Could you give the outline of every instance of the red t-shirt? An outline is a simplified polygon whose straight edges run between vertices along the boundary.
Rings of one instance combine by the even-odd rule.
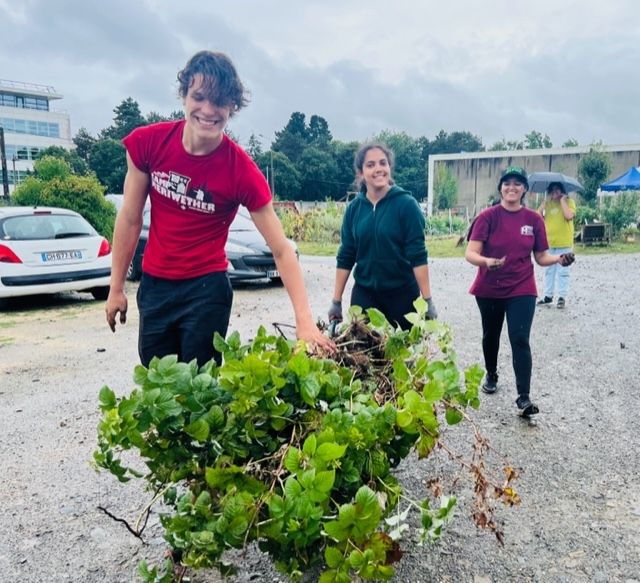
[[[224,249],[230,225],[240,204],[252,212],[271,202],[272,197],[268,185],[262,173],[244,150],[226,136],[218,148],[209,154],[199,156],[190,154],[183,148],[182,137],[185,120],[174,122],[163,122],[137,128],[122,140],[134,165],[150,176],[151,221],[149,236],[143,258],[143,271],[154,276],[170,279],[186,279],[214,272],[226,271],[228,264]]]
[[[543,219],[538,213],[524,207],[514,212],[507,211],[499,204],[483,210],[475,220],[468,240],[483,242],[482,256],[500,258],[507,256],[505,263],[499,270],[491,271],[484,267],[479,267],[477,275],[470,289],[470,293],[479,297],[501,299],[529,295],[536,296],[537,292],[531,253],[543,251],[549,248]]]

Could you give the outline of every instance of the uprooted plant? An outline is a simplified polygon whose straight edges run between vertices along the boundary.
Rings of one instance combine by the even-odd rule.
[[[501,532],[493,513],[492,499],[514,504],[519,498],[510,485],[516,473],[507,466],[505,478],[490,477],[483,459],[490,446],[474,424],[474,451],[468,460],[447,447],[441,440],[441,421],[453,426],[468,417],[464,409],[479,406],[477,391],[483,373],[478,365],[459,371],[448,325],[425,319],[426,303],[417,299],[409,332],[393,328],[379,311],[354,308],[335,341],[339,351],[332,355],[308,355],[304,344],[269,335],[262,326],[253,341],[243,345],[237,332],[213,342],[225,358],[220,368],[212,361],[199,370],[195,362],[182,363],[172,356],[152,360],[148,368],[137,366],[134,375],[138,388],[119,400],[107,386],[100,391],[101,420],[98,427],[99,447],[93,456],[97,466],[109,470],[121,481],[143,477],[156,500],[165,502],[159,517],[173,554],[164,565],[151,568],[142,562],[139,571],[145,581],[166,583],[181,578],[185,567],[230,569],[221,555],[230,548],[243,548],[253,541],[273,559],[277,568],[297,580],[310,567],[321,568],[320,582],[350,582],[354,576],[370,580],[388,580],[394,573],[392,563],[401,557],[400,539],[410,528],[410,512],[418,513],[420,541],[437,539],[456,502],[436,480],[426,480],[432,487],[431,494],[419,502],[409,499],[392,470],[414,450],[422,459],[438,448],[446,452],[472,476],[475,503],[473,517],[478,525],[493,530],[501,541]],[[120,452],[136,448],[148,468],[144,475],[121,463]]]

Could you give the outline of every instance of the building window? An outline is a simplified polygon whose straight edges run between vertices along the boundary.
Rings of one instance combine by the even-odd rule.
[[[58,123],[6,118],[0,118],[0,126],[3,126],[6,132],[36,135],[58,138],[60,137],[60,127]]]
[[[20,108],[41,110],[44,111],[49,111],[49,102],[46,98],[27,96],[18,96],[13,94],[0,92],[0,106]]]

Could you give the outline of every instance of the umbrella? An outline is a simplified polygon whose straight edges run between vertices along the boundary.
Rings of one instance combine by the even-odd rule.
[[[545,192],[550,184],[556,182],[562,184],[566,192],[570,192],[583,190],[583,186],[575,179],[558,172],[534,172],[528,176],[529,186],[530,192]]]

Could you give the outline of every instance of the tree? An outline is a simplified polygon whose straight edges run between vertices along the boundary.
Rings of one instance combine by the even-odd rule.
[[[524,149],[535,149],[552,148],[552,142],[547,134],[542,135],[542,133],[533,130],[529,133],[525,134]]]
[[[86,162],[88,162],[90,150],[96,140],[83,126],[78,131],[76,135],[73,139],[76,149],[78,156]]]
[[[273,184],[274,196],[281,200],[296,200],[300,198],[301,178],[300,174],[295,166],[285,155],[280,152],[274,152],[268,151],[260,155],[255,161],[266,176],[270,176],[273,171],[272,182],[270,179],[270,184]]]
[[[580,158],[578,165],[578,175],[584,188],[581,197],[588,203],[593,203],[596,198],[598,189],[611,173],[612,167],[611,156],[603,150],[602,144],[592,144],[588,152]]]
[[[72,173],[69,164],[61,159],[50,156],[46,156],[34,162],[34,175],[26,178],[15,190],[12,197],[12,202],[17,205],[40,206],[52,206],[73,210],[79,213],[102,235],[111,240],[113,232],[116,211],[113,205],[105,199],[103,188],[94,175],[79,176]]]
[[[284,129],[275,133],[275,139],[272,145],[273,152],[281,152],[289,158],[292,162],[297,163],[308,144],[308,137],[304,114],[299,112],[292,113],[288,122]]]
[[[571,139],[566,140],[562,145],[563,148],[576,147],[580,146],[577,140],[573,138],[569,138]]]
[[[307,147],[300,157],[299,162],[296,166],[301,176],[301,187],[300,199],[309,201],[320,200],[335,196],[338,190],[337,176],[338,172],[338,168],[335,160],[329,152],[313,147]]]
[[[255,162],[263,153],[262,145],[260,141],[256,135],[252,132],[247,143],[246,151]]]
[[[438,167],[437,174],[434,181],[434,191],[436,204],[438,209],[443,210],[452,208],[457,203],[458,186],[454,177],[446,165],[440,164]]]
[[[78,155],[77,150],[68,150],[59,146],[50,146],[40,152],[39,157],[51,156],[65,161],[69,165],[72,172],[78,175],[86,175],[89,171],[89,167],[86,161]]]
[[[149,112],[145,118],[146,124],[149,124],[167,121],[179,121],[184,119],[184,112],[181,110],[174,110],[167,116],[163,114],[153,111]]]
[[[98,179],[106,188],[109,193],[122,193],[124,181],[127,169],[125,148],[119,140],[107,138],[100,138],[93,146],[90,152],[90,158],[89,163],[90,167],[95,173]]]
[[[328,123],[322,116],[312,115],[310,119],[307,134],[307,138],[309,145],[322,149],[328,148],[333,138],[329,128]]]
[[[525,148],[523,142],[515,140],[508,140],[508,141],[503,138],[499,141],[495,142],[489,149],[489,151],[504,151],[521,150]]]
[[[347,193],[355,189],[355,175],[354,162],[355,154],[359,147],[359,143],[354,141],[350,142],[342,142],[334,139],[331,143],[331,151],[337,167],[336,180],[337,183],[335,193],[337,199],[341,199],[345,198]]]
[[[124,100],[113,110],[115,115],[113,119],[114,124],[101,132],[100,137],[109,138],[116,140],[120,140],[126,136],[137,127],[147,125],[147,121],[143,117],[138,103],[130,97]]]
[[[469,152],[483,151],[482,139],[474,135],[467,131],[455,131],[448,135],[444,130],[441,130],[429,145],[429,153],[434,154]]]

